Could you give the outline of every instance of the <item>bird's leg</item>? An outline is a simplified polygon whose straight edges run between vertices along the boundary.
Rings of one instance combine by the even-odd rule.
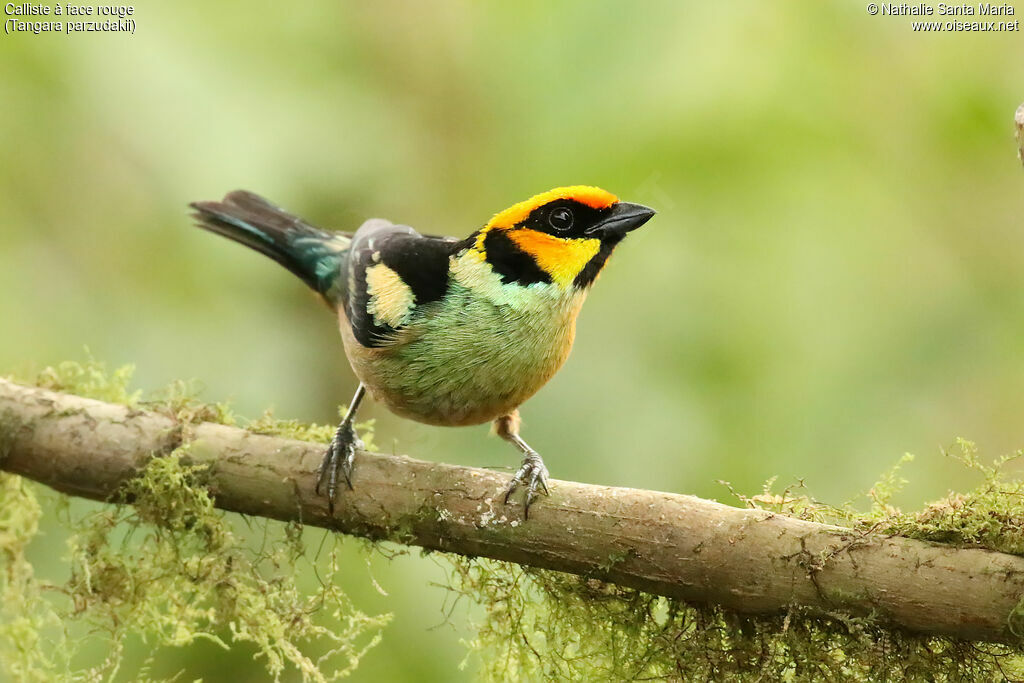
[[[348,487],[352,490],[351,475],[355,451],[362,448],[364,444],[356,435],[353,425],[356,412],[365,392],[365,386],[360,383],[344,417],[341,421],[317,471],[318,476],[315,491],[319,495],[322,485],[327,482],[328,505],[330,514],[334,513],[334,502],[337,489],[339,469]]]
[[[506,505],[510,497],[522,483],[526,488],[526,494],[523,517],[527,519],[530,506],[537,496],[537,489],[540,488],[546,496],[548,492],[546,484],[548,472],[539,454],[526,443],[519,435],[519,429],[521,422],[518,409],[508,415],[497,418],[494,422],[494,429],[497,435],[513,444],[523,452],[524,458],[521,466],[513,477],[507,490],[504,498]]]

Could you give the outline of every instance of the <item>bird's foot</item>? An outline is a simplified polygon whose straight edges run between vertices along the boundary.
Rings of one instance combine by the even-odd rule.
[[[317,481],[315,491],[319,495],[326,481],[329,513],[333,516],[334,510],[334,503],[338,486],[338,477],[339,473],[343,476],[348,488],[352,490],[351,476],[354,460],[355,451],[363,448],[364,444],[357,436],[351,422],[345,421],[340,424],[331,442],[317,471]]]
[[[527,451],[521,466],[512,479],[505,495],[504,502],[507,504],[511,495],[515,492],[520,485],[526,485],[526,494],[524,508],[524,519],[528,517],[529,508],[537,496],[538,487],[547,496],[548,492],[546,483],[548,478],[548,472],[539,454],[534,451]]]

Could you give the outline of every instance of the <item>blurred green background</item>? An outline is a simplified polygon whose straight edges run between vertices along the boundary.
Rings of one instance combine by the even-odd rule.
[[[23,372],[90,352],[111,364],[136,363],[138,384],[152,389],[179,378],[199,378],[209,400],[230,399],[244,416],[273,407],[278,416],[330,423],[355,389],[333,320],[296,278],[257,254],[190,227],[185,204],[241,187],[259,192],[325,227],[349,229],[377,214],[429,231],[464,236],[505,206],[556,185],[593,183],[660,211],[619,249],[581,315],[575,351],[563,371],[523,409],[524,435],[544,455],[554,477],[729,498],[720,478],[751,494],[773,475],[783,485],[804,478],[816,497],[838,504],[861,493],[904,452],[918,453],[900,504],[917,505],[968,483],[939,450],[962,435],[993,456],[1024,446],[1024,178],[1012,138],[1012,112],[1024,98],[1024,41],[1020,33],[913,33],[907,17],[868,16],[860,3],[760,3],[737,8],[691,2],[597,3],[155,3],[136,4],[137,34],[4,35],[0,45],[0,373]],[[439,563],[418,554],[370,561],[350,542],[348,594],[367,612],[394,611],[395,619],[354,680],[459,680],[468,608],[459,605],[445,627]],[[377,442],[385,450],[477,466],[512,466],[518,459],[485,428],[440,429],[398,420],[370,402],[361,415],[377,418]],[[211,645],[160,654],[154,673],[243,680],[264,675],[243,647],[226,656]],[[38,560],[59,566],[60,530],[52,523]]]

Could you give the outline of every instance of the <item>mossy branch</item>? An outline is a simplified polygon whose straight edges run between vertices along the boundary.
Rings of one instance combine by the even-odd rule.
[[[537,503],[524,523],[521,506],[501,503],[508,475],[387,455],[360,453],[356,459],[352,491],[344,491],[331,518],[324,499],[314,493],[314,473],[324,445],[260,434],[227,425],[197,421],[18,384],[0,378],[0,467],[72,495],[108,501],[155,456],[182,449],[192,463],[206,466],[217,508],[322,527],[360,536],[562,571],[697,603],[716,604],[743,614],[781,614],[796,606],[832,613],[868,614],[905,631],[973,640],[1019,643],[1019,602],[1024,594],[1024,557],[981,549],[966,549],[800,520],[763,510],[741,509],[689,496],[552,480],[549,495]]]

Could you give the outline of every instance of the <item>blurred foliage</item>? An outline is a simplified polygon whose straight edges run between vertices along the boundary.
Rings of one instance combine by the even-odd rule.
[[[347,229],[376,214],[436,232],[465,236],[497,210],[553,185],[591,182],[660,212],[620,248],[583,310],[574,354],[565,369],[523,409],[526,433],[558,478],[720,496],[722,478],[749,492],[774,475],[783,483],[805,478],[823,500],[842,501],[865,489],[899,452],[921,453],[914,476],[895,502],[911,510],[942,489],[962,487],[963,473],[938,448],[966,434],[988,452],[1011,452],[1023,444],[1018,402],[1024,378],[1024,199],[1012,115],[1024,96],[1019,33],[914,34],[906,17],[869,17],[860,5],[792,3],[733,8],[698,2],[427,3],[155,3],[136,4],[136,35],[13,35],[0,41],[0,319],[0,370],[25,372],[78,355],[83,344],[113,363],[137,362],[146,390],[186,377],[202,377],[210,396],[229,398],[242,415],[258,415],[268,406],[301,422],[331,423],[354,389],[333,321],[293,277],[264,258],[189,227],[185,204],[243,187],[263,193],[318,224]],[[356,549],[339,550],[345,575],[376,578],[390,595],[357,595],[363,612],[397,614],[388,638],[365,659],[360,680],[451,679],[463,653],[441,621],[443,571],[429,558],[408,555],[372,568]],[[445,430],[403,422],[370,402],[361,416],[376,420],[379,448],[465,464],[512,466],[515,455],[480,429]],[[183,663],[164,660],[156,666],[198,677],[259,675],[262,665],[200,643]],[[26,550],[38,571],[60,574],[55,499],[44,497],[40,541]],[[474,613],[459,608],[450,621],[463,625]]]

